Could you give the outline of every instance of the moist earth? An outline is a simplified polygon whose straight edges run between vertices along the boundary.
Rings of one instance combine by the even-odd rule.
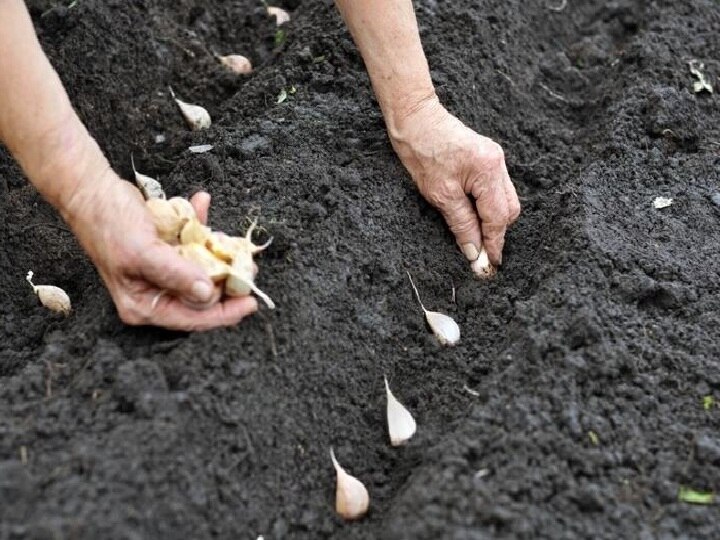
[[[0,325],[0,539],[174,539],[181,538],[264,539],[717,538],[720,507],[679,501],[679,488],[720,491],[720,195],[720,97],[694,91],[689,62],[703,63],[709,82],[720,91],[720,4],[716,1],[415,1],[434,82],[445,105],[469,126],[503,144],[524,212],[509,234],[502,269],[492,281],[475,281],[440,216],[419,196],[391,148],[360,57],[331,1],[286,1],[293,20],[279,32],[259,1],[32,1],[28,2],[41,41],[81,116],[119,173],[130,179],[132,154],[139,170],[160,179],[169,195],[188,196],[202,187],[212,193],[211,226],[240,234],[254,217],[275,243],[259,258],[258,284],[278,303],[233,328],[193,334],[123,326],[98,275],[55,211],[32,188],[4,150],[0,156]],[[331,446],[346,469],[365,483],[372,497],[370,514],[349,525],[335,515]],[[390,448],[384,418],[384,376],[418,421],[419,431],[406,447]],[[412,271],[426,306],[453,315],[463,330],[458,347],[441,347],[427,329],[405,271]],[[32,268],[36,282],[63,286],[73,299],[74,311],[67,319],[42,308],[23,277]],[[168,85],[184,100],[207,107],[215,122],[209,131],[189,132],[169,96]],[[250,76],[234,76],[219,65],[213,54],[246,54],[256,67]],[[657,195],[673,198],[673,205],[658,211],[652,204]],[[190,154],[192,144],[213,144],[210,153]]]

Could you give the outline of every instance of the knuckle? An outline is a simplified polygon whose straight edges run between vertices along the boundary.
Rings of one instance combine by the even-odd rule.
[[[496,168],[502,165],[505,160],[505,153],[501,145],[493,141],[490,141],[478,150],[477,158],[484,163],[486,167]]]
[[[123,323],[134,326],[145,324],[148,320],[148,314],[141,309],[140,310],[135,302],[128,298],[122,298],[117,303],[117,309],[119,317]]]
[[[441,180],[433,183],[426,197],[432,205],[440,209],[447,209],[453,205],[460,195],[464,196],[458,182],[451,180]]]

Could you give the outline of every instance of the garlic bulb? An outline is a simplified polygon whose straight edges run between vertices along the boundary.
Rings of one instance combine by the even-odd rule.
[[[172,88],[169,87],[170,94],[177,104],[182,114],[189,126],[193,130],[200,130],[209,128],[211,124],[211,119],[207,110],[200,106],[187,103],[177,98]]]
[[[159,181],[149,176],[139,173],[136,169],[133,156],[131,153],[131,163],[136,183],[146,200],[155,199],[166,199],[166,196]]]
[[[395,397],[390,390],[387,378],[384,378],[386,391],[387,403],[387,417],[389,436],[391,441],[391,445],[396,447],[404,445],[416,432],[416,422],[410,413]]]
[[[419,303],[425,315],[427,321],[431,329],[438,340],[443,345],[454,345],[460,340],[460,329],[456,322],[449,316],[439,312],[429,311],[425,308],[420,298],[419,293],[415,285],[409,272],[407,272],[410,281]]]
[[[244,56],[236,54],[230,54],[232,55],[221,56],[217,56],[218,60],[230,71],[237,74],[248,74],[252,72],[252,65],[249,59]]]
[[[290,16],[287,11],[281,8],[275,7],[267,7],[267,11],[268,15],[276,17],[276,25],[279,26],[289,21],[290,21]]]
[[[369,495],[364,485],[356,478],[348,474],[339,464],[335,457],[333,449],[331,447],[330,452],[331,459],[336,472],[336,512],[343,518],[347,520],[354,520],[363,517],[367,512],[369,504]]]
[[[65,291],[59,287],[48,285],[42,285],[36,286],[32,281],[34,273],[29,271],[26,278],[43,305],[52,311],[68,315],[71,310],[71,302],[69,297]]]

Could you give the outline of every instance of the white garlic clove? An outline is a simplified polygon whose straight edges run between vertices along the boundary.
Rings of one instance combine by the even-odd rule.
[[[281,8],[275,7],[267,7],[267,11],[268,15],[276,17],[276,25],[279,26],[289,21],[290,21],[290,17],[289,13],[285,10]]]
[[[492,277],[496,272],[495,267],[490,263],[488,255],[483,246],[477,259],[471,263],[471,268],[477,277],[484,279]]]
[[[456,322],[450,317],[441,313],[427,310],[424,306],[420,298],[419,293],[409,272],[410,271],[406,271],[418,301],[425,315],[427,321],[431,329],[438,340],[443,345],[454,345],[460,340],[460,329]]]
[[[69,297],[65,291],[59,287],[48,285],[41,285],[37,286],[32,283],[33,272],[29,271],[26,278],[43,305],[52,311],[63,314],[67,316],[71,310],[71,302]]]
[[[138,172],[135,167],[133,155],[131,153],[131,162],[136,184],[141,191],[146,200],[157,199],[166,199],[166,196],[159,181],[149,176]]]
[[[443,345],[454,345],[460,340],[460,329],[456,322],[449,316],[438,312],[426,311],[425,314],[427,321],[431,329],[438,340]]]
[[[194,208],[191,203],[187,199],[180,197],[172,197],[169,201],[170,206],[176,214],[183,222],[198,219]]]
[[[396,447],[404,445],[416,432],[416,422],[410,412],[395,398],[390,389],[386,376],[384,379],[386,391],[387,403],[387,416],[388,428],[391,445]]]
[[[211,119],[207,110],[200,106],[187,103],[175,97],[174,91],[169,87],[171,95],[177,104],[182,114],[189,126],[193,130],[200,130],[209,128],[211,124]]]
[[[369,495],[367,490],[363,484],[356,478],[347,473],[339,464],[331,447],[330,452],[331,459],[336,472],[336,511],[343,519],[350,520],[355,520],[364,516],[367,512],[369,505]]]
[[[232,270],[226,280],[225,291],[228,296],[246,296],[251,291],[263,301],[270,310],[275,309],[276,305],[270,297],[255,285],[254,281],[251,276],[254,274],[254,270],[249,274],[236,272]]]
[[[248,74],[252,72],[252,65],[250,60],[244,56],[236,54],[230,54],[232,55],[220,56],[217,57],[220,62],[230,71],[237,74]]]

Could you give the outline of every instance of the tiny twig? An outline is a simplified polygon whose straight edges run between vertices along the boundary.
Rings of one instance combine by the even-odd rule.
[[[454,283],[452,283],[452,302],[455,303],[456,303],[456,289],[454,285]]]
[[[556,99],[565,103],[568,103],[568,99],[563,96],[555,92],[543,83],[538,83],[543,89],[547,91],[550,95]]]
[[[265,325],[266,331],[268,335],[270,341],[271,349],[273,356],[276,360],[278,357],[278,352],[273,328],[271,323],[268,320]]]
[[[549,10],[556,12],[561,12],[567,7],[568,1],[569,0],[561,0],[560,4],[557,6],[552,6],[548,5],[545,7]]]
[[[503,77],[514,87],[515,85],[514,81],[506,74],[503,72],[497,69],[495,71]]]
[[[475,397],[479,397],[480,394],[477,391],[470,388],[466,385],[464,385],[463,388],[466,392]]]

